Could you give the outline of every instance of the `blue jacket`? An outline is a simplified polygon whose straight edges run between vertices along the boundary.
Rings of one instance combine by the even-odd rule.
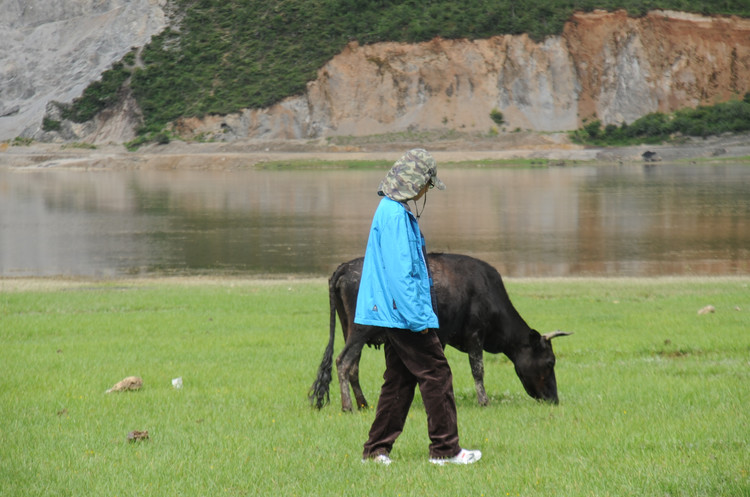
[[[439,328],[438,319],[432,304],[431,289],[432,285],[425,258],[424,241],[415,216],[401,203],[385,197],[381,201],[374,215],[367,245],[358,295],[354,322],[359,324],[421,331],[427,328]]]

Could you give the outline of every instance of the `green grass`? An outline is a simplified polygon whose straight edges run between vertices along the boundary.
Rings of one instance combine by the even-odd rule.
[[[434,467],[428,463],[425,415],[418,398],[392,455],[395,463],[388,467],[360,463],[361,451],[374,411],[341,414],[337,383],[332,383],[332,404],[320,411],[311,410],[306,399],[327,339],[327,289],[325,280],[260,282],[237,280],[141,280],[102,282],[58,282],[16,289],[14,280],[0,280],[0,496],[334,495],[369,496],[455,495],[492,496],[657,496],[750,495],[750,278],[682,279],[510,280],[506,287],[525,320],[541,331],[562,329],[576,334],[555,340],[560,405],[538,404],[526,396],[505,356],[486,356],[486,385],[492,401],[488,408],[478,408],[466,356],[450,348],[447,353],[454,371],[461,438],[466,447],[482,449],[485,458],[471,467]],[[382,372],[382,351],[364,350],[361,373],[365,394],[374,405]],[[138,392],[104,394],[106,389],[127,375],[141,375],[145,386]],[[149,430],[149,441],[130,444],[126,439],[131,430]],[[696,311],[709,304],[717,308],[714,314],[698,315]],[[183,376],[184,388],[175,391],[170,379]]]

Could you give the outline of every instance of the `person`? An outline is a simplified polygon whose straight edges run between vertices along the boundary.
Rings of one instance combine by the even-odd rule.
[[[426,259],[425,242],[418,225],[419,211],[415,216],[407,202],[414,201],[417,212],[417,201],[424,197],[422,213],[425,207],[427,190],[433,187],[443,190],[446,185],[438,178],[435,159],[425,149],[411,149],[395,163],[380,184],[378,194],[383,196],[374,214],[366,248],[355,313],[354,323],[382,328],[386,336],[384,346],[386,369],[376,412],[363,453],[363,462],[371,460],[387,465],[391,463],[390,453],[395,441],[402,431],[415,393],[415,387],[419,385],[426,413],[430,441],[429,462],[442,465],[448,463],[469,464],[481,459],[481,451],[462,449],[459,444],[456,407],[452,382],[452,374],[436,331],[439,326],[432,282]]]

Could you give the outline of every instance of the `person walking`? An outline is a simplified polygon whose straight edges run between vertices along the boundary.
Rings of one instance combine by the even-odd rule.
[[[452,373],[437,334],[439,326],[431,277],[426,259],[425,241],[418,225],[419,211],[416,202],[423,198],[422,213],[426,203],[426,194],[429,188],[445,189],[445,184],[438,178],[435,159],[425,149],[411,149],[396,161],[378,188],[378,194],[383,197],[374,214],[366,248],[355,313],[354,323],[382,328],[386,336],[384,346],[386,369],[374,420],[364,446],[363,462],[371,460],[387,465],[391,463],[390,453],[397,438],[402,432],[415,392],[415,386],[419,386],[427,416],[429,439],[429,462],[441,465],[448,463],[469,464],[481,459],[481,451],[462,449],[459,444],[456,407],[452,382]],[[407,201],[415,201],[415,216]]]

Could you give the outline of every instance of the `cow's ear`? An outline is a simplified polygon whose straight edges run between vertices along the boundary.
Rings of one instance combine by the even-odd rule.
[[[547,341],[551,341],[554,338],[560,336],[566,336],[574,334],[571,332],[564,332],[559,330],[551,332],[547,333],[546,333],[542,335],[542,338]]]

